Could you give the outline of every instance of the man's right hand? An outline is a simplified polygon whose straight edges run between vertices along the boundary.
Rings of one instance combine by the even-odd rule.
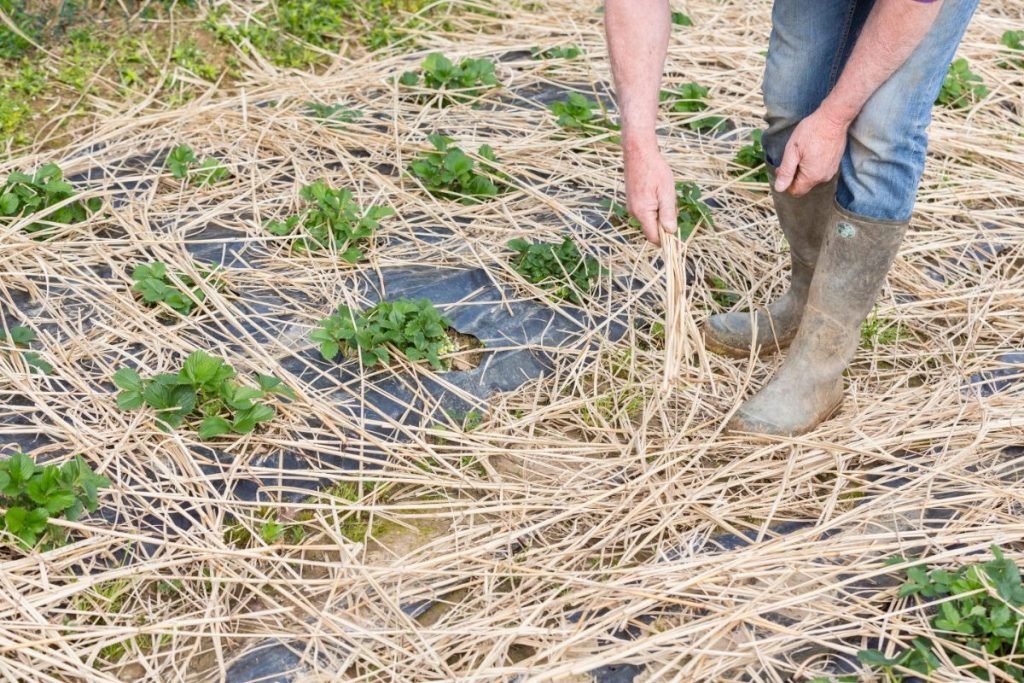
[[[675,230],[677,214],[675,185],[673,173],[655,144],[642,147],[624,147],[625,177],[627,209],[640,223],[646,238],[655,245],[661,245],[662,224],[669,230]]]

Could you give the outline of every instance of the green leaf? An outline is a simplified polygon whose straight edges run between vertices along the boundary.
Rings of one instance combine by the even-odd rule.
[[[114,373],[113,378],[113,382],[117,387],[126,391],[139,392],[143,391],[143,383],[137,372],[129,368],[122,368]]]
[[[210,416],[203,419],[198,429],[198,435],[200,439],[207,440],[231,432],[232,426],[230,422],[224,418],[219,416]]]

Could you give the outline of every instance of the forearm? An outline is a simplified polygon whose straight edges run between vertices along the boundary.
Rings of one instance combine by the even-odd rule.
[[[846,126],[853,121],[871,96],[909,57],[931,28],[943,1],[923,2],[912,0],[878,0],[869,15],[852,53],[835,87],[822,103],[821,113],[836,122]]]
[[[622,121],[622,144],[627,153],[632,149],[653,148],[657,147],[656,130],[660,85],[671,27],[671,18],[668,0],[605,0],[605,27],[618,105]]]

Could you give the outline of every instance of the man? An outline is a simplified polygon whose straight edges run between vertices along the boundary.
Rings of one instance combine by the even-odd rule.
[[[840,409],[843,393],[842,374],[857,349],[860,326],[874,304],[907,228],[925,160],[930,110],[978,0],[775,0],[763,88],[767,127],[762,137],[775,211],[790,246],[792,270],[788,291],[762,311],[713,315],[704,324],[705,344],[714,351],[737,357],[789,348],[788,356],[772,380],[739,408],[727,427],[729,431],[783,436],[806,433]],[[660,225],[676,226],[674,176],[659,152],[655,131],[660,83],[671,25],[668,0],[605,0],[606,30],[621,117],[627,204],[650,242],[660,243]]]

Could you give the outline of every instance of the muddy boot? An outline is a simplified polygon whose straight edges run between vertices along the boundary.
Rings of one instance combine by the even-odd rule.
[[[771,382],[741,406],[727,426],[727,431],[783,436],[804,434],[835,413],[841,405],[843,394],[843,372],[855,353],[860,339],[860,327],[875,302],[907,228],[907,222],[877,221],[852,214],[835,205],[829,220],[799,330],[792,343],[788,356]]]
[[[744,358],[749,356],[751,346],[757,347],[760,354],[773,353],[788,346],[797,332],[816,262],[823,232],[834,201],[838,176],[828,183],[817,186],[804,196],[799,198],[774,191],[775,171],[769,164],[768,168],[773,201],[781,228],[790,246],[791,266],[791,285],[779,299],[753,314],[749,312],[731,312],[710,316],[703,326],[706,348],[721,355]]]

